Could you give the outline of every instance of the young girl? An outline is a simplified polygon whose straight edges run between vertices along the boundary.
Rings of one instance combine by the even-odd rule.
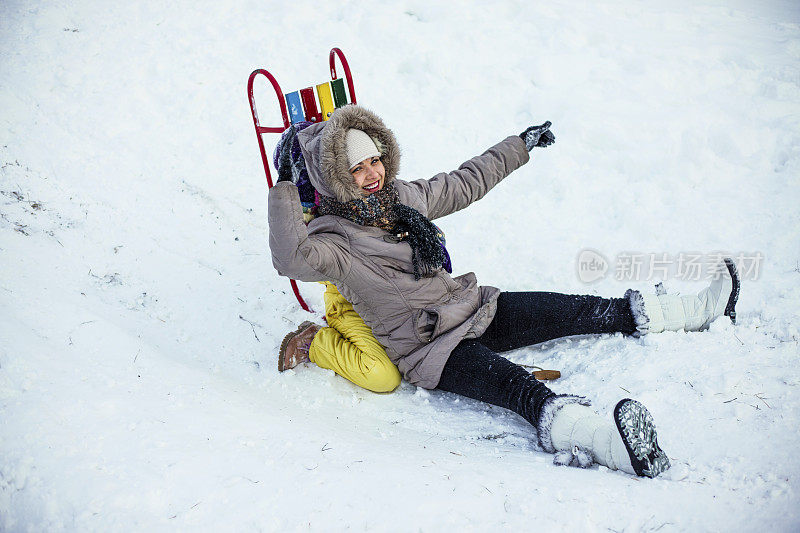
[[[549,122],[509,137],[456,169],[429,179],[409,182],[396,179],[400,153],[393,134],[376,115],[356,105],[338,109],[327,122],[312,125],[296,133],[308,180],[319,196],[318,216],[306,226],[302,217],[301,186],[298,166],[291,166],[290,178],[280,180],[269,192],[269,227],[273,264],[280,274],[303,281],[331,281],[360,317],[407,381],[420,387],[442,389],[513,410],[528,420],[536,429],[541,447],[556,454],[555,462],[586,467],[595,462],[636,475],[654,477],[669,467],[667,456],[658,445],[655,428],[647,408],[631,399],[620,400],[610,422],[593,413],[585,397],[555,394],[524,369],[497,353],[568,335],[621,332],[632,335],[675,329],[701,329],[723,314],[733,317],[739,281],[732,261],[726,259],[720,277],[696,296],[643,295],[629,289],[622,299],[539,292],[502,292],[495,287],[479,286],[473,272],[453,278],[443,236],[431,220],[450,214],[483,197],[493,186],[529,159],[528,153],[534,146],[546,147],[554,141]],[[282,356],[294,351],[285,364],[292,364],[305,343],[317,344],[315,327],[302,327],[282,344]],[[335,343],[323,364],[338,365],[347,378],[348,364],[340,365]]]

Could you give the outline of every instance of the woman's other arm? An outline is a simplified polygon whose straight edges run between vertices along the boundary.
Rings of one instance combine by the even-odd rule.
[[[298,192],[295,185],[287,181],[281,181],[269,190],[268,203],[269,242],[272,255],[272,262],[279,274],[303,281],[343,280],[350,270],[351,260],[347,238],[337,233],[319,233],[310,235],[302,217],[302,211]]]
[[[529,155],[525,143],[519,135],[514,135],[493,146],[480,155],[472,158],[461,165],[458,169],[448,173],[441,173],[428,180],[417,180],[409,183],[421,192],[428,208],[427,217],[431,220],[442,217],[462,209],[481,198],[507,175],[529,161]]]

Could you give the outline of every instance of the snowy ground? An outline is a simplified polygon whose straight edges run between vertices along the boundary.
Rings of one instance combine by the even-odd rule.
[[[796,1],[550,2],[434,3],[417,0],[394,2],[27,2],[0,2],[0,497],[0,530],[440,530],[444,529],[796,531],[800,526],[798,327],[800,302],[800,11]],[[617,336],[567,339],[511,353],[512,360],[562,370],[554,390],[587,394],[604,413],[621,397],[639,398],[652,410],[674,469],[654,481],[599,469],[556,468],[531,440],[531,429],[515,415],[447,394],[419,390],[406,384],[388,396],[368,393],[317,367],[277,374],[276,351],[283,334],[307,317],[271,266],[266,236],[266,187],[245,93],[246,78],[255,67],[269,68],[286,91],[325,81],[330,47],[341,46],[354,72],[359,101],[381,114],[405,150],[401,178],[419,178],[447,169],[533,123],[553,120],[557,141],[470,209],[441,221],[457,273],[474,270],[481,282],[512,290],[551,290],[620,296],[629,286],[648,291],[656,280],[619,281],[612,275],[589,286],[577,279],[576,255],[589,247],[612,259],[619,253],[762,253],[759,277],[744,281],[736,327],[719,320],[705,333],[667,333],[638,340]],[[278,123],[274,96],[259,88],[263,122]],[[668,289],[689,292],[704,283],[670,279]],[[305,284],[304,292],[319,309],[321,290]]]

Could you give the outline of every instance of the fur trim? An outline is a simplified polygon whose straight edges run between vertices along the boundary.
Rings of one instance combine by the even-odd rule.
[[[587,406],[591,405],[591,401],[584,397],[573,395],[558,395],[550,397],[546,400],[539,417],[539,422],[537,429],[540,444],[544,450],[550,453],[554,453],[557,451],[552,444],[551,435],[552,424],[556,413],[560,408],[568,404],[576,403]]]
[[[576,445],[571,450],[567,450],[556,452],[553,459],[553,463],[558,466],[571,466],[579,468],[589,468],[594,462],[592,455],[587,451]]]
[[[336,110],[325,124],[325,128],[321,140],[321,161],[320,165],[323,178],[339,202],[346,202],[361,198],[361,194],[349,170],[345,139],[348,128],[356,128],[364,131],[376,142],[386,172],[385,185],[390,184],[395,178],[399,170],[400,154],[399,146],[392,131],[386,127],[381,119],[374,113],[360,106],[354,105],[347,105]]]
[[[556,452],[553,458],[553,463],[558,466],[569,466],[573,459],[573,453],[569,450],[564,450],[562,451]]]
[[[628,289],[624,296],[629,302],[634,322],[636,325],[637,331],[633,333],[633,337],[640,337],[648,333],[649,329],[650,319],[646,312],[646,309],[644,299],[639,291]]]
[[[577,446],[575,446],[574,450],[573,448],[574,462],[570,465],[582,468],[588,468],[594,464],[594,460],[591,453]]]

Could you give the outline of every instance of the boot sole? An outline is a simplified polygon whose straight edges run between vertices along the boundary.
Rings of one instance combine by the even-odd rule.
[[[285,336],[281,343],[279,351],[278,364],[278,371],[282,372],[286,370],[285,365],[285,354],[288,344],[294,336],[298,335],[301,331],[310,326],[314,324],[309,321],[304,321],[295,331],[291,332]]]
[[[732,289],[723,315],[730,317],[732,323],[736,325],[736,315],[735,306],[738,300],[740,288],[740,280],[738,272],[734,262],[729,258],[725,258],[724,261],[732,280]]]
[[[658,445],[656,429],[651,414],[641,403],[631,399],[623,399],[616,406],[614,410],[614,420],[628,452],[632,467],[638,476],[653,478],[670,468],[670,462],[666,454]]]

